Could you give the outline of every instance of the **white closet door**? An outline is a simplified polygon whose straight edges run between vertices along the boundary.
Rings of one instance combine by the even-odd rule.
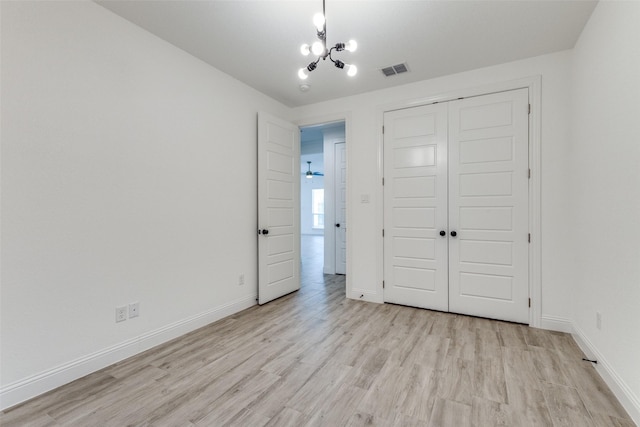
[[[447,228],[447,104],[436,104],[385,113],[384,118],[384,278],[385,282],[384,297],[385,302],[446,311],[448,307],[447,268],[447,237],[439,234]]]
[[[449,229],[449,311],[524,323],[529,322],[528,291],[528,90],[522,89],[453,101],[449,103]]]

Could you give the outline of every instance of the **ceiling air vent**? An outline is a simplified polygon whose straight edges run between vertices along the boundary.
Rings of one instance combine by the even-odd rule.
[[[406,63],[403,63],[395,65],[384,68],[381,70],[383,74],[387,77],[406,72],[408,71],[408,68]]]

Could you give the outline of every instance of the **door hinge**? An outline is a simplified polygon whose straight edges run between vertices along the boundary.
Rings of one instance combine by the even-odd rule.
[[[384,187],[385,183],[385,180],[383,176],[382,180],[382,184]]]
[[[385,282],[384,279],[382,285],[384,286],[382,286],[384,290],[385,286]]]
[[[531,298],[529,298],[528,301],[528,307],[531,307]]]
[[[531,240],[531,233],[528,233],[528,241],[530,244]]]
[[[385,233],[383,228],[382,231],[382,237],[384,237]]]
[[[531,104],[528,104],[528,114],[531,114]]]
[[[528,172],[528,179],[532,178],[531,177],[531,170],[529,167]]]
[[[385,131],[385,128],[383,124],[382,128],[382,132],[384,135]]]

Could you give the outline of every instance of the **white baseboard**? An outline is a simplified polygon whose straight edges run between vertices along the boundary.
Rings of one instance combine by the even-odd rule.
[[[640,400],[627,385],[588,338],[584,332],[573,324],[573,335],[574,339],[583,352],[591,359],[595,359],[598,363],[593,365],[597,371],[636,424],[640,426]]]
[[[0,410],[6,409],[113,364],[216,321],[257,304],[255,294],[220,306],[210,310],[165,326],[88,355],[69,362],[54,368],[10,384],[0,389]]]
[[[569,319],[553,316],[542,315],[540,319],[540,325],[541,329],[551,330],[556,331],[568,333],[572,333],[574,329],[573,328],[573,323]]]

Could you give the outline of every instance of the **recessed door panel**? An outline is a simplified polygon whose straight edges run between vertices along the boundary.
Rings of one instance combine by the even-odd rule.
[[[279,285],[283,280],[292,279],[295,275],[295,271],[292,260],[288,259],[287,260],[270,264],[268,268],[268,273],[270,279],[268,285],[270,287],[275,285]]]
[[[459,243],[460,249],[460,262],[465,263],[490,264],[494,265],[513,266],[513,243],[504,241],[494,241],[470,240],[461,238]]]
[[[268,224],[272,232],[274,228],[285,227],[291,227],[294,217],[294,208],[281,208],[275,207],[268,209]]]
[[[284,200],[289,201],[293,199],[293,183],[284,181],[270,180],[267,185],[268,197],[273,200]]]
[[[268,243],[267,246],[268,248],[267,252],[269,256],[291,253],[293,249],[293,241],[294,237],[293,234],[287,234],[285,235],[275,235],[268,239]]]
[[[497,138],[489,138],[461,141],[459,148],[459,160],[461,164],[482,163],[504,161],[511,161],[513,157],[513,138],[509,136]]]
[[[433,229],[435,226],[435,218],[436,210],[432,207],[425,208],[415,207],[398,207],[393,209],[393,227],[398,228],[429,229]]]
[[[419,176],[417,177],[397,177],[393,179],[394,195],[394,199],[407,198],[428,198],[432,199],[436,197],[437,191],[437,176]]]
[[[458,193],[462,196],[472,197],[476,196],[480,197],[493,196],[511,196],[513,191],[512,178],[512,172],[492,172],[490,173],[475,173],[461,174],[459,178],[460,188]]]
[[[292,173],[294,166],[292,159],[290,158],[288,154],[284,154],[277,152],[269,151],[271,152],[266,153],[267,161],[266,168],[269,172],[273,172],[285,175],[281,178],[286,179],[286,177]]]
[[[436,289],[436,271],[432,269],[404,267],[395,267],[394,274],[395,286],[399,288],[411,289],[434,292]]]
[[[451,229],[466,230],[501,231],[511,231],[513,227],[513,208],[509,206],[502,207],[481,206],[483,207],[470,206],[468,207],[459,207],[459,214],[456,222],[458,226]]]
[[[430,166],[435,166],[436,151],[435,146],[419,146],[415,147],[399,148],[394,150],[394,167],[398,169],[403,168],[410,168]]]
[[[465,132],[498,127],[512,126],[513,121],[513,110],[514,108],[512,100],[489,102],[487,97],[494,97],[494,95],[486,95],[481,97],[468,98],[465,106],[454,111],[457,125],[457,130]],[[483,99],[477,105],[471,105],[481,98]],[[457,101],[453,101],[452,105]]]
[[[405,110],[402,115],[396,115],[393,126],[390,130],[394,140],[399,140],[407,138],[412,138],[435,135],[437,128],[436,123],[437,115],[432,114],[426,115],[421,111],[413,109],[409,111]]]
[[[404,258],[424,260],[435,260],[435,243],[434,239],[430,238],[402,237],[396,237],[393,238],[393,252],[396,258]]]
[[[483,298],[502,301],[503,302],[513,302],[513,277],[472,273],[460,273],[459,281],[460,285],[460,295],[475,298]]]

